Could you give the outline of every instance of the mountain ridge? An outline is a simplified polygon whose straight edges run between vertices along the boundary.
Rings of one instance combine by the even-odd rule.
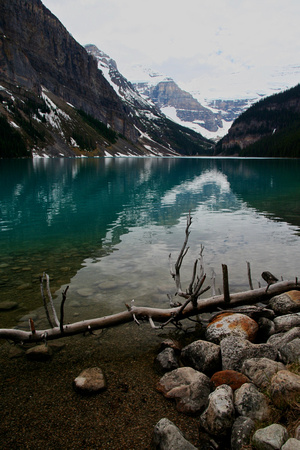
[[[168,156],[184,154],[212,154],[212,143],[198,134],[172,123],[152,105],[144,105],[141,112],[131,103],[123,101],[98,68],[97,61],[79,44],[73,38],[55,16],[38,0],[27,1],[21,0],[0,0],[0,70],[1,96],[0,113],[2,117],[11,126],[13,135],[18,132],[28,151],[22,154],[26,157],[31,153],[42,156],[68,156],[72,155],[97,156],[111,156],[122,155],[141,156],[145,155],[160,156]],[[111,129],[116,135],[110,142],[107,138]],[[1,141],[3,155],[7,141]],[[80,111],[84,112],[86,116],[81,115]]]

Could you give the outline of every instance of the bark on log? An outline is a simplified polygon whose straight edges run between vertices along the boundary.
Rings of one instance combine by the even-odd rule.
[[[16,329],[0,329],[0,339],[5,339],[23,343],[34,342],[40,342],[48,340],[52,340],[105,328],[115,327],[134,320],[134,316],[139,320],[145,320],[162,323],[176,317],[176,321],[185,319],[208,310],[212,311],[219,307],[223,307],[227,310],[229,305],[224,300],[224,295],[219,295],[205,299],[199,299],[195,308],[191,302],[178,314],[181,307],[177,307],[165,309],[131,306],[129,310],[108,316],[87,320],[65,325],[62,332],[59,326],[45,330],[35,330],[35,333],[25,331]],[[284,281],[273,284],[269,286],[267,291],[265,287],[238,293],[234,293],[230,295],[230,307],[245,304],[249,304],[267,300],[272,297],[291,290],[300,290],[300,285],[296,281]]]

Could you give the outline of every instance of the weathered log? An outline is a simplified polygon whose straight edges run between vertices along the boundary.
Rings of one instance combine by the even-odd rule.
[[[0,329],[0,339],[4,339],[11,340],[15,342],[39,342],[57,339],[69,336],[117,326],[133,321],[135,316],[138,321],[148,320],[153,328],[153,322],[164,323],[170,319],[182,320],[193,316],[205,311],[214,310],[218,307],[228,309],[229,304],[224,301],[224,295],[219,295],[205,299],[198,299],[196,308],[191,301],[183,310],[181,306],[166,309],[130,306],[129,310],[111,315],[64,325],[62,332],[59,326],[45,330],[26,331],[15,329]],[[238,293],[232,293],[230,296],[230,307],[245,304],[252,304],[261,301],[266,301],[273,296],[281,294],[290,290],[300,290],[300,286],[296,280],[294,281],[283,281],[270,285],[267,292],[265,287]]]

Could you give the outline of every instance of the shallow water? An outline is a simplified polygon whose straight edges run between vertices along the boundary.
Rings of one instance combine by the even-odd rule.
[[[41,304],[39,277],[44,271],[50,275],[53,295],[60,301],[62,289],[69,285],[66,307],[67,321],[94,317],[120,311],[133,299],[137,305],[168,307],[167,294],[174,294],[175,288],[169,270],[169,253],[175,261],[183,242],[187,215],[190,210],[193,220],[189,242],[190,248],[182,269],[183,288],[189,281],[193,264],[202,244],[204,248],[204,267],[209,284],[212,273],[216,273],[217,286],[221,286],[221,264],[228,264],[231,291],[236,291],[248,288],[246,261],[251,263],[254,286],[261,281],[261,271],[269,270],[278,277],[293,278],[299,275],[300,225],[300,160],[191,158],[169,159],[148,159],[124,158],[117,159],[52,159],[0,161],[0,301],[15,300],[19,307],[12,311],[0,313],[0,327],[14,326],[21,318],[27,327],[27,313],[36,310],[36,321],[44,321],[42,310],[38,310]]]

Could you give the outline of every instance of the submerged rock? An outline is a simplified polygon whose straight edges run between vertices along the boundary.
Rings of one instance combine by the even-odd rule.
[[[5,302],[0,302],[0,311],[9,311],[14,309],[18,307],[18,303],[17,302],[9,301],[3,301]]]

